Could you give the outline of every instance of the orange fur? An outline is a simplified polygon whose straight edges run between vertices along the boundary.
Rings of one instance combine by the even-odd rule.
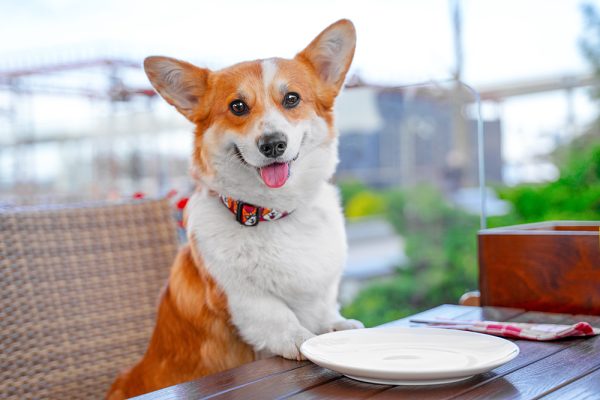
[[[122,373],[113,384],[107,396],[108,400],[117,400],[131,397],[235,367],[253,360],[254,354],[251,348],[240,340],[228,314],[226,297],[205,269],[199,257],[188,244],[179,253],[172,267],[168,284],[162,292],[156,325],[148,349],[140,362],[130,369]]]

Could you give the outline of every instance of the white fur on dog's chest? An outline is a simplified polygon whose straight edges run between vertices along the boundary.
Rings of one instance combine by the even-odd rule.
[[[337,291],[337,285],[345,259],[346,245],[342,214],[335,189],[326,183],[312,204],[295,211],[285,218],[275,221],[264,221],[253,227],[244,227],[236,221],[234,215],[215,198],[201,193],[194,194],[190,202],[188,227],[205,262],[207,269],[227,294],[229,290],[239,290],[240,283],[268,292],[281,298],[293,309],[321,297],[330,298],[333,290]]]

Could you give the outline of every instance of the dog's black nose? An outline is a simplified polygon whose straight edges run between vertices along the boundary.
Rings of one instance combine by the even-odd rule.
[[[287,142],[286,138],[284,134],[279,132],[263,134],[259,139],[257,144],[260,152],[265,156],[271,158],[275,158],[279,157],[284,154],[287,146]]]

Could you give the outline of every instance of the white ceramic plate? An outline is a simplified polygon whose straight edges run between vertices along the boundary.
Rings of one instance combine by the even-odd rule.
[[[456,382],[490,370],[506,363],[519,355],[519,349],[514,343],[498,337],[465,331],[429,328],[388,327],[342,331],[329,333],[308,339],[301,347],[302,354],[313,362],[323,367],[339,372],[353,379],[374,383],[401,385],[423,385]]]

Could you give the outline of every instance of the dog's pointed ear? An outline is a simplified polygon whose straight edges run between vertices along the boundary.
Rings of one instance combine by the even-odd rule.
[[[348,20],[344,19],[334,23],[328,27],[322,32],[303,50],[295,57],[306,61],[313,67],[320,79],[325,85],[334,90],[336,95],[339,91],[343,83],[353,58],[356,44],[356,33],[353,23]]]
[[[194,117],[194,112],[198,106],[199,102],[206,90],[208,78],[210,71],[206,69],[199,68],[189,63],[168,57],[156,56],[151,56],[144,59],[144,69],[152,85],[155,89],[167,102],[175,107],[178,111],[189,119],[193,121]]]

